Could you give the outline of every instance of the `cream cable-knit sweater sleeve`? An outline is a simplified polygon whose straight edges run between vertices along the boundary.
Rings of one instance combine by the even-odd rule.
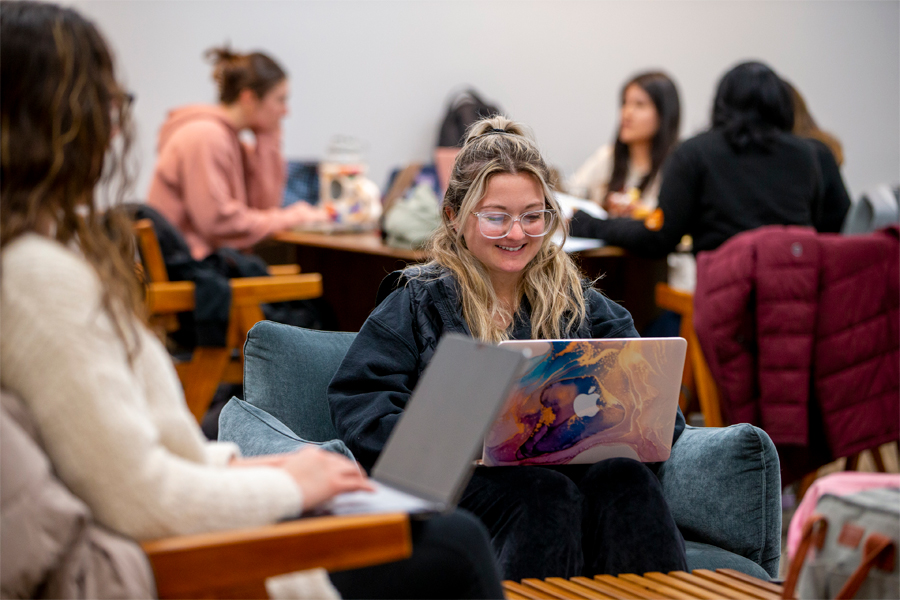
[[[60,478],[89,505],[97,521],[135,539],[263,525],[301,512],[301,492],[288,473],[272,468],[229,468],[224,465],[237,448],[206,442],[186,406],[174,369],[164,348],[145,328],[140,327],[140,350],[130,367],[123,347],[101,305],[100,281],[92,267],[81,256],[52,240],[28,234],[3,249],[0,276],[0,384],[22,396],[35,419],[47,451]]]

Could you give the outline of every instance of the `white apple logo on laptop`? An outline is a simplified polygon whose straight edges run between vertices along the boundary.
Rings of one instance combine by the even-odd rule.
[[[589,418],[595,416],[600,410],[598,403],[600,399],[600,395],[596,393],[596,387],[592,386],[587,394],[580,394],[576,396],[573,402],[573,407],[575,414],[582,418]]]

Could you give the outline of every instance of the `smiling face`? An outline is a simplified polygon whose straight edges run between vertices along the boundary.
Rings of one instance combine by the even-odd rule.
[[[245,91],[249,92],[248,119],[250,128],[257,131],[273,131],[279,128],[281,120],[288,115],[288,97],[289,93],[288,80],[284,79],[259,98],[250,90]]]
[[[515,222],[507,235],[498,239],[490,239],[481,234],[477,216],[469,213],[463,227],[462,234],[468,248],[472,253],[486,268],[496,289],[516,284],[521,277],[523,270],[538,253],[544,240],[544,237],[530,237],[523,232],[520,222]],[[483,198],[475,206],[472,212],[504,212],[516,217],[526,212],[545,209],[546,205],[542,187],[534,176],[523,173],[514,174],[502,173],[493,176],[488,180]]]
[[[649,94],[637,84],[633,83],[626,88],[621,109],[621,124],[619,139],[623,144],[652,141],[659,128],[659,117],[658,112]]]

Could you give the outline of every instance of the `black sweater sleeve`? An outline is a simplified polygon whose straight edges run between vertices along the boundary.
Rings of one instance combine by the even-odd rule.
[[[662,227],[652,230],[642,221],[627,219],[598,220],[578,210],[570,223],[570,232],[572,236],[602,239],[608,244],[621,247],[635,255],[653,258],[660,258],[675,250],[683,235],[688,233],[695,204],[700,194],[700,174],[696,163],[684,146],[680,146],[664,165],[659,203],[659,210],[662,214]]]
[[[835,158],[828,146],[817,140],[809,140],[814,146],[821,175],[822,188],[820,197],[813,209],[813,223],[817,231],[835,233],[840,232],[844,219],[851,203]]]

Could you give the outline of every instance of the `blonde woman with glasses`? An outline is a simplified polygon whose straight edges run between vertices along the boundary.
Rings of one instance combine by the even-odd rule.
[[[331,412],[340,435],[367,469],[373,466],[443,333],[457,332],[488,342],[517,339],[637,337],[630,314],[584,282],[571,258],[550,238],[566,228],[548,184],[549,171],[533,139],[522,125],[498,116],[473,124],[455,163],[443,205],[442,224],[431,241],[429,262],[409,268],[381,287],[395,287],[366,320],[329,387]],[[609,573],[685,570],[685,546],[651,467],[630,459],[614,458],[592,465],[494,467],[477,469],[459,504],[479,517],[487,527],[506,579]],[[679,411],[675,432],[676,440],[685,426]]]

